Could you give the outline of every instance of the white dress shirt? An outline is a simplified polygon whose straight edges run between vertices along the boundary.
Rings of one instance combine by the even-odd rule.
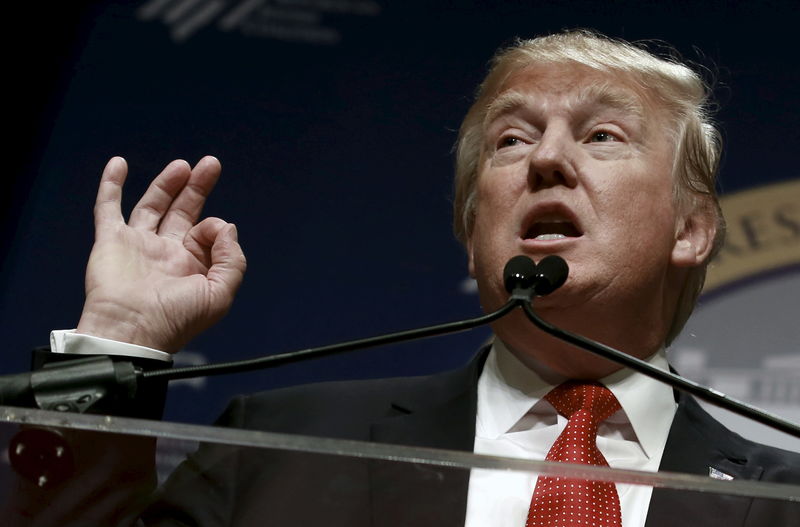
[[[520,362],[500,341],[496,339],[478,382],[475,453],[538,460],[543,460],[557,437],[568,423],[543,397],[554,387]],[[643,375],[624,369],[600,380],[618,399],[622,408],[599,426],[597,445],[611,467],[652,471],[657,471],[677,406],[671,388]],[[537,475],[522,472],[475,469],[470,475],[466,519],[466,527],[506,526],[511,527],[524,527]],[[645,524],[652,488],[620,483],[617,487],[620,498],[623,527],[641,527]],[[669,370],[664,352],[660,351],[647,360],[650,364],[664,370]]]

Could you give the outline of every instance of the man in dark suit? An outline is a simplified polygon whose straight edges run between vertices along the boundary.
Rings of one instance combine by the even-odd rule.
[[[555,293],[537,302],[537,312],[552,323],[668,369],[663,351],[688,319],[703,283],[707,263],[721,243],[724,227],[714,188],[720,150],[719,134],[708,117],[708,92],[699,76],[683,64],[657,57],[633,45],[584,32],[570,32],[520,42],[498,53],[460,130],[456,166],[455,233],[467,248],[469,271],[477,279],[483,309],[493,311],[507,300],[501,271],[509,258],[522,253],[536,260],[555,253],[570,262],[570,279]],[[561,459],[552,450],[573,421],[550,395],[557,385],[600,390],[613,409],[597,421],[590,444],[611,467],[692,472],[725,479],[762,479],[799,482],[799,456],[747,442],[714,421],[689,398],[544,334],[516,312],[493,325],[497,340],[463,370],[425,378],[370,381],[297,388],[239,399],[223,422],[239,427],[447,448],[537,459]],[[87,271],[87,300],[76,332],[56,337],[57,345],[72,352],[89,345],[131,354],[173,353],[222,316],[231,303],[246,267],[234,226],[214,217],[195,223],[221,169],[214,158],[205,158],[192,169],[183,161],[173,162],[156,178],[125,224],[119,206],[126,168],[123,160],[115,157],[104,170],[95,211],[97,235]],[[547,525],[536,505],[540,482],[533,475],[483,472],[419,474],[413,485],[398,485],[418,469],[363,462],[324,461],[317,466],[265,453],[233,453],[208,446],[179,470],[144,517],[156,523],[169,518],[200,525],[308,524],[318,521],[356,525]],[[616,517],[607,525],[650,526],[684,521],[698,525],[792,524],[800,515],[796,504],[720,496],[692,496],[635,486],[611,486]],[[320,509],[296,505],[298,492],[321,503]],[[327,471],[341,475],[332,486],[319,476]],[[585,505],[599,486],[575,498]],[[332,498],[344,487],[353,501]],[[589,523],[599,522],[592,502]]]
[[[277,525],[311,525],[323,522],[332,525],[397,527],[404,526],[463,526],[468,518],[469,470],[314,455],[206,446],[176,471],[146,515],[147,521],[159,526],[177,518],[191,518],[188,524],[251,526],[269,518]],[[224,416],[224,424],[238,428],[275,431],[416,446],[471,451],[475,442],[476,386],[486,351],[461,369],[427,377],[322,384],[263,393],[235,400]],[[709,476],[709,467],[714,467],[733,478],[798,484],[800,456],[747,441],[718,424],[688,396],[676,395],[679,404],[659,470]],[[653,493],[643,526],[673,526],[680,522],[695,526],[731,526],[794,525],[800,514],[800,505],[762,499],[657,489]],[[220,493],[220,481],[225,489],[258,489],[254,492]],[[498,517],[490,525],[521,525]],[[528,480],[532,475],[522,473],[518,476]]]

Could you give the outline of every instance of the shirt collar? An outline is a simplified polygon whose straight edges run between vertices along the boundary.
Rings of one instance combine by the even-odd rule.
[[[512,429],[555,385],[547,382],[517,359],[499,339],[495,340],[478,382],[478,410],[475,433],[483,437],[496,438]],[[674,400],[672,388],[642,374],[624,368],[598,381],[610,389],[618,399],[624,413],[619,412],[611,418],[629,422],[645,454],[650,458],[663,448],[677,406]],[[661,349],[646,361],[661,370],[669,370],[665,352]],[[549,412],[555,412],[544,400],[542,406],[549,406]]]

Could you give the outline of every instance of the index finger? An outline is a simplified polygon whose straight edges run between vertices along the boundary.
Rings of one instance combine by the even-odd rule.
[[[97,193],[94,210],[95,228],[99,228],[102,224],[124,223],[124,219],[121,211],[121,206],[122,188],[127,175],[127,162],[121,157],[115,156],[108,161],[103,171]]]

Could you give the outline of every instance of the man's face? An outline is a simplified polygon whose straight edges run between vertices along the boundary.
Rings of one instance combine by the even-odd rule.
[[[542,311],[576,309],[576,314],[588,307],[615,309],[622,302],[639,303],[631,313],[639,313],[643,320],[624,320],[620,323],[647,323],[651,313],[641,312],[662,307],[663,298],[649,299],[661,294],[676,242],[677,219],[673,199],[673,138],[663,116],[623,80],[579,66],[537,66],[525,68],[510,76],[490,106],[485,125],[485,137],[479,170],[475,224],[468,241],[470,273],[477,279],[483,308],[491,311],[504,303],[508,296],[503,287],[502,270],[509,257],[522,253],[538,261],[548,254],[558,254],[569,263],[570,275],[563,289],[536,303]],[[500,334],[501,338],[514,340],[514,336]]]

